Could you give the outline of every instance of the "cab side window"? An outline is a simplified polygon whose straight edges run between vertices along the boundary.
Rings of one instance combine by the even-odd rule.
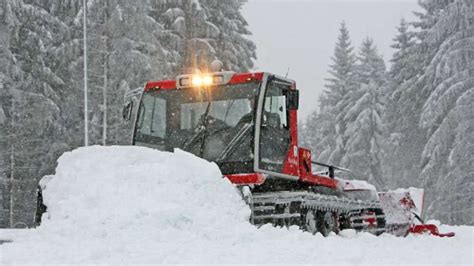
[[[288,128],[287,114],[286,105],[286,96],[284,95],[277,95],[273,96],[265,97],[264,116],[264,122],[271,126],[278,128]],[[282,91],[277,91],[278,94]]]

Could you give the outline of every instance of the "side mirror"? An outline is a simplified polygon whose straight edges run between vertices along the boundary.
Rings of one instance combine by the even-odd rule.
[[[287,98],[288,96],[288,109],[291,110],[297,110],[299,107],[299,91],[297,90],[289,90],[288,93]]]
[[[133,107],[133,101],[130,101],[123,106],[122,114],[123,120],[128,121],[131,119]]]

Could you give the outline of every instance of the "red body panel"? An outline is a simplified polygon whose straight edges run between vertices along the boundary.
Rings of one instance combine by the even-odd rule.
[[[225,175],[225,177],[229,179],[233,184],[242,185],[259,184],[263,184],[265,180],[265,176],[263,174],[257,173],[248,173],[246,174],[235,174]]]
[[[313,185],[323,186],[331,188],[337,188],[338,182],[334,179],[329,178],[325,176],[315,175],[316,174],[311,174],[311,175],[303,179],[304,178],[300,178],[300,182],[301,181],[312,184]]]
[[[145,91],[147,91],[153,89],[176,89],[176,81],[174,80],[165,80],[163,81],[153,81],[147,82],[146,86],[145,87]]]
[[[262,81],[264,73],[262,72],[259,72],[255,73],[249,73],[235,74],[231,79],[229,82],[229,84],[236,84],[245,83],[253,81]]]
[[[324,176],[317,175],[312,173],[312,165],[311,160],[312,156],[310,150],[302,148],[299,148],[299,173],[300,181],[316,185],[324,186],[332,188],[336,188],[339,182],[334,179]]]
[[[297,145],[291,144],[290,144],[284,163],[282,173],[294,176],[299,176],[299,168],[298,153],[298,149]]]

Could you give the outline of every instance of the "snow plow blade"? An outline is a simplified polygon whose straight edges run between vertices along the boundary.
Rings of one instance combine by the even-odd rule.
[[[451,237],[455,236],[455,233],[454,232],[444,233],[440,233],[437,226],[433,224],[421,224],[419,225],[414,225],[411,227],[409,232],[415,234],[424,234],[428,233],[428,234],[440,237]]]
[[[382,207],[386,216],[387,223],[386,226],[386,231],[397,236],[406,236],[410,233],[417,234],[428,234],[440,237],[452,237],[456,234],[454,232],[444,233],[440,233],[438,227],[433,224],[426,224],[421,217],[422,213],[423,205],[424,190],[417,188],[409,188],[407,189],[397,189],[392,191],[382,192],[378,193]]]
[[[410,227],[410,231],[408,232],[415,234],[428,234],[440,237],[451,237],[455,236],[455,232],[444,233],[440,233],[438,228],[436,225],[432,224],[425,224],[425,223],[422,218],[417,215],[416,213],[412,213],[413,215],[421,224],[414,224]]]

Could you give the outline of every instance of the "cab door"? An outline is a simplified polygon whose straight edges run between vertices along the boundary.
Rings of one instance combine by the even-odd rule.
[[[287,154],[290,147],[290,136],[289,115],[287,103],[288,93],[292,84],[278,79],[273,76],[269,76],[264,91],[262,91],[258,101],[257,115],[259,118],[256,122],[256,142],[255,144],[258,148],[257,157],[255,161],[256,165],[256,172],[265,172],[277,176],[281,175]]]

